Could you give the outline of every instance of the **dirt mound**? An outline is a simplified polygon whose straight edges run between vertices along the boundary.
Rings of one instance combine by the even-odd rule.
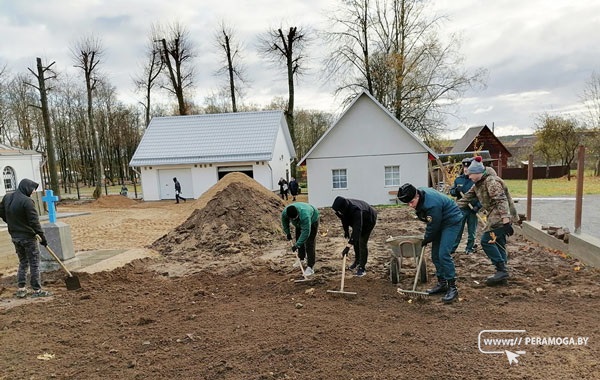
[[[90,207],[105,208],[125,208],[136,205],[138,203],[134,200],[121,195],[105,195],[107,196],[102,196],[89,204]]]
[[[231,173],[226,176],[199,198],[195,204],[197,208],[187,220],[175,229],[152,244],[151,248],[166,256],[187,261],[200,261],[205,254],[211,257],[230,257],[239,254],[249,257],[254,257],[262,251],[261,247],[269,244],[278,237],[282,236],[280,224],[280,213],[284,206],[280,199],[254,180],[240,173]]]

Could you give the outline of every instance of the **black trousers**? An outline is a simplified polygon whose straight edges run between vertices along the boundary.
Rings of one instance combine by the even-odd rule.
[[[354,262],[358,264],[361,268],[365,269],[368,257],[368,241],[371,233],[375,226],[375,224],[371,225],[363,225],[363,227],[358,240],[354,242],[353,246],[355,254]]]
[[[316,237],[318,232],[319,224],[318,220],[311,225],[311,230],[308,238],[305,242],[303,246],[299,247],[298,252],[298,257],[302,260],[307,259],[307,266],[314,269],[314,265],[316,260]],[[300,236],[302,232],[300,228],[296,228],[295,231],[296,241]]]

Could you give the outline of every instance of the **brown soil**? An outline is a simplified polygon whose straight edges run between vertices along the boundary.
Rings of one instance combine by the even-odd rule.
[[[16,307],[7,307],[14,291],[15,273],[0,277],[0,334],[2,346],[0,379],[181,379],[500,379],[597,379],[600,369],[598,269],[589,268],[561,253],[545,249],[516,236],[508,244],[512,278],[507,286],[491,288],[481,285],[492,269],[483,253],[456,256],[460,301],[444,306],[436,295],[423,300],[397,293],[397,287],[411,288],[415,271],[412,259],[405,259],[401,284],[393,285],[389,280],[389,248],[384,241],[389,237],[421,234],[424,226],[407,207],[380,208],[379,222],[371,237],[368,275],[359,279],[348,273],[344,290],[359,293],[354,297],[326,292],[340,288],[342,228],[330,209],[323,209],[315,279],[312,283],[295,284],[300,276],[279,225],[279,215],[284,203],[250,179],[230,174],[199,199],[175,205],[172,201],[122,204],[123,198],[105,197],[95,204],[59,205],[59,212],[91,211],[90,215],[68,218],[76,250],[153,247],[162,257],[138,260],[116,270],[91,274],[77,273],[84,288],[79,291],[66,291],[61,272],[44,273],[45,286],[55,294],[47,299],[35,299]],[[590,337],[586,346],[523,345],[509,349],[525,351],[511,367],[505,354],[483,354],[477,349],[480,330],[527,330],[523,337]],[[434,268],[428,258],[428,273]]]

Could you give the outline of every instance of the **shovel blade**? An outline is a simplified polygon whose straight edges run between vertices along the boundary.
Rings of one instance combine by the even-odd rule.
[[[65,279],[65,283],[68,291],[69,290],[76,290],[81,289],[81,287],[79,279],[77,276],[70,276],[72,277],[66,277]]]

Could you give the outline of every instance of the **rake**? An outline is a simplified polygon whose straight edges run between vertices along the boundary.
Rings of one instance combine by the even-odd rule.
[[[414,281],[413,285],[412,290],[407,290],[399,288],[397,290],[398,293],[404,294],[410,296],[414,296],[418,298],[424,298],[429,296],[429,293],[421,291],[417,291],[416,288],[419,279],[421,268],[422,263],[424,255],[424,247],[422,247],[420,253],[418,262]]]
[[[344,291],[345,274],[346,266],[346,260],[347,254],[343,254],[342,268],[342,272],[340,290],[327,290],[328,293],[338,294],[347,295],[354,295],[358,294],[356,292],[352,292]]]
[[[305,275],[304,270],[302,263],[302,262],[297,254],[296,256],[298,261],[298,265],[301,271],[303,279],[294,280],[295,283],[303,283],[308,282],[314,280],[310,278],[309,278]]]

